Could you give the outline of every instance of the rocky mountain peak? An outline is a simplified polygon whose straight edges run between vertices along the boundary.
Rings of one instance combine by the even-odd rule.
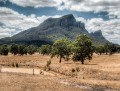
[[[96,37],[98,37],[102,39],[105,39],[103,35],[101,30],[97,30],[99,31],[96,31],[93,33],[90,34]]]
[[[65,27],[74,26],[75,22],[76,24],[76,20],[75,17],[71,14],[67,14],[69,15],[65,15],[60,18],[59,18],[58,22],[61,24],[59,25]]]
[[[75,20],[76,21],[74,16],[72,15],[74,14],[67,14],[69,15],[65,15],[60,18],[62,19],[71,20]]]
[[[97,31],[96,32],[95,30],[94,35],[99,36],[103,36],[102,33],[102,31],[100,30]]]

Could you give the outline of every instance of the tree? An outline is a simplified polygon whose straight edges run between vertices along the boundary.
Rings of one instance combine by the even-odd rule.
[[[18,46],[16,44],[12,44],[10,48],[10,52],[15,55],[19,54],[18,53]]]
[[[109,44],[107,42],[104,46],[104,50],[106,54],[107,55],[109,51]]]
[[[27,54],[27,49],[25,45],[19,45],[18,49],[18,53],[21,55]]]
[[[105,49],[104,46],[100,46],[96,48],[96,53],[100,53],[98,54],[102,55],[100,54],[105,53]]]
[[[109,50],[109,55],[112,55],[115,51],[116,53],[116,46],[113,44],[109,44],[108,48]]]
[[[52,48],[52,46],[48,44],[46,45],[42,45],[40,48],[40,53],[44,55],[48,55],[51,54]]]
[[[36,52],[36,48],[32,45],[31,45],[27,47],[27,50],[28,54],[32,55],[33,54]]]
[[[57,57],[60,57],[59,63],[61,63],[62,59],[63,57],[63,59],[67,59],[71,53],[71,43],[70,45],[71,42],[66,39],[59,39],[61,40],[57,40],[53,45],[52,52],[52,57],[53,57],[57,55]]]
[[[2,55],[8,55],[9,50],[7,46],[8,45],[2,45],[0,49],[1,56]]]
[[[86,35],[84,34],[85,35],[81,35],[76,38],[73,49],[73,61],[81,61],[82,64],[84,64],[84,60],[87,59],[91,60],[92,58],[93,52],[93,48],[91,39]]]

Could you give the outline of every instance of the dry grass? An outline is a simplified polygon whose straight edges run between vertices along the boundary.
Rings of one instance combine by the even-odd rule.
[[[42,75],[37,76],[22,74],[9,74],[3,73],[1,74],[0,72],[0,91],[86,91],[84,90],[80,90],[79,88],[68,86],[70,85],[65,85],[59,82],[58,82],[56,77],[52,77],[46,76],[45,77]]]
[[[102,56],[94,54],[92,61],[90,63],[87,59],[85,62],[85,65],[81,65],[81,63],[79,62],[74,63],[74,62],[70,60],[71,61],[64,61],[63,59],[61,64],[59,63],[59,59],[55,57],[55,58],[52,59],[51,70],[52,73],[57,74],[55,75],[59,78],[63,78],[61,77],[66,76],[66,80],[67,79],[78,84],[84,84],[89,85],[94,88],[101,86],[102,87],[114,89],[119,89],[120,91],[120,54],[115,54],[111,56],[107,55],[102,55]],[[35,55],[19,56],[15,56],[11,55],[7,56],[0,56],[0,65],[3,66],[12,66],[13,63],[18,63],[20,67],[32,67],[44,69],[44,67],[46,64],[46,63],[50,58],[50,56],[45,56],[38,54],[33,54]],[[49,85],[51,88],[54,87],[55,84],[51,85],[49,83]],[[43,80],[48,81],[44,79],[47,77],[44,77],[40,80]],[[49,79],[54,81],[53,78],[49,77],[51,78],[48,77]],[[11,76],[16,76],[17,79],[18,75],[13,75]],[[29,78],[34,79],[36,78],[32,77],[31,77]],[[72,88],[71,90],[67,90],[69,91],[73,91]],[[36,77],[37,80],[39,77]],[[36,80],[34,81],[37,81],[36,83],[39,81]],[[55,91],[53,90],[48,90],[51,91]],[[31,90],[29,91],[33,91],[35,90]],[[69,85],[68,89],[70,87]],[[27,76],[28,78],[30,77]],[[18,82],[19,84],[19,79]],[[24,90],[19,90],[22,91]],[[40,82],[39,84],[41,84]],[[45,84],[47,84],[46,82]],[[33,85],[35,85],[34,83]],[[62,89],[64,89],[63,87]],[[2,91],[4,91],[3,89]],[[13,89],[12,91],[14,91]],[[37,91],[36,89],[35,91]],[[66,89],[65,91],[67,91]],[[24,79],[24,76],[23,77]]]

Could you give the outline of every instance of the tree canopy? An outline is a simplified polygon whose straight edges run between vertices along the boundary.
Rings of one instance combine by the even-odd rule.
[[[81,35],[77,37],[74,43],[73,54],[73,60],[76,61],[81,61],[82,64],[84,64],[84,60],[87,59],[91,60],[92,58],[93,53],[92,42],[90,38],[86,35]]]
[[[71,53],[71,47],[70,43],[71,43],[69,40],[65,39],[59,39],[61,40],[57,40],[53,45],[52,52],[52,57],[56,56],[55,55],[59,57],[60,57],[59,63],[61,63],[62,58],[65,59],[69,58],[68,57]]]

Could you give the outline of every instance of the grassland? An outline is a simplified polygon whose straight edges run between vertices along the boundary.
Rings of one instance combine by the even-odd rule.
[[[74,62],[71,60],[68,61],[62,60],[62,63],[59,63],[59,58],[56,57],[52,59],[51,58],[52,62],[50,66],[51,70],[49,72],[55,75],[56,76],[51,76],[47,75],[47,76],[40,74],[42,75],[30,75],[26,74],[6,73],[0,73],[0,91],[109,91],[120,91],[120,54],[116,54],[109,56],[110,55],[105,55],[99,56],[101,55],[94,54],[93,58],[90,62],[87,60],[86,60],[84,65],[83,65],[79,62]],[[35,55],[14,56],[10,54],[7,56],[0,56],[0,67],[13,67],[13,63],[14,64],[18,63],[20,69],[21,68],[36,68],[43,69],[43,71],[46,64],[46,63],[50,58],[50,56],[44,56],[36,53]]]

